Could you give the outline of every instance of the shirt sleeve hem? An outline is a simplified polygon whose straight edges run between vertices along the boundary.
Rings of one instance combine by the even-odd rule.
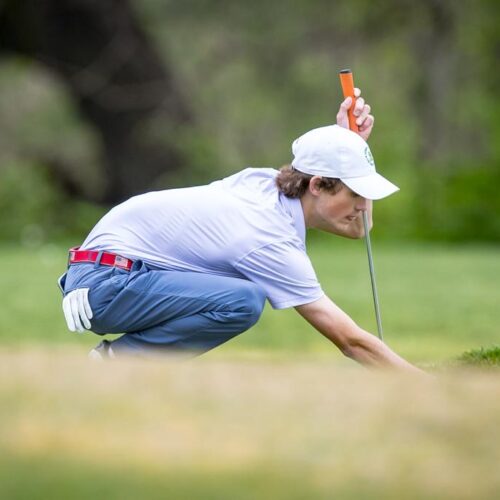
[[[323,297],[325,294],[321,289],[318,293],[311,297],[297,297],[293,299],[286,301],[272,301],[268,299],[270,303],[272,308],[277,310],[289,308],[307,304],[314,302],[319,299]]]

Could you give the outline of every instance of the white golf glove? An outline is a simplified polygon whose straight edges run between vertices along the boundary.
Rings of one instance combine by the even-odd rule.
[[[90,329],[91,325],[90,320],[93,316],[92,310],[90,306],[88,298],[89,288],[79,288],[70,292],[64,297],[62,305],[65,318],[69,330],[73,332],[75,331],[82,332],[86,329]]]

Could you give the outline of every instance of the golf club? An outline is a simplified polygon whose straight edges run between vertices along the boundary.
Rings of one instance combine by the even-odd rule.
[[[383,340],[383,334],[380,310],[378,298],[373,260],[369,230],[368,217],[365,209],[362,213],[364,226],[365,238],[372,290],[375,312],[377,325],[378,335],[381,340]],[[348,111],[349,127],[352,131],[358,133],[359,129],[356,123],[356,118],[353,113],[356,100],[354,93],[354,88],[353,75],[351,69],[344,69],[339,72],[340,79],[344,98],[351,97],[352,99],[352,103]]]

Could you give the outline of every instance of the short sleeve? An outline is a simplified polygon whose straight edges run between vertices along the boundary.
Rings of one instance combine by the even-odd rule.
[[[284,241],[267,245],[257,249],[244,256],[236,265],[236,269],[248,279],[259,285],[265,290],[267,298],[274,309],[283,309],[309,303],[321,298],[324,294],[318,281],[310,259],[302,248],[293,241]]]

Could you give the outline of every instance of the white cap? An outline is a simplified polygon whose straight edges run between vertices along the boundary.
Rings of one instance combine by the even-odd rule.
[[[307,174],[339,179],[353,191],[366,199],[377,200],[389,196],[400,189],[375,171],[375,164],[369,146],[357,133],[337,125],[332,125],[311,130],[294,141],[292,145],[293,158],[292,165],[296,170]]]

